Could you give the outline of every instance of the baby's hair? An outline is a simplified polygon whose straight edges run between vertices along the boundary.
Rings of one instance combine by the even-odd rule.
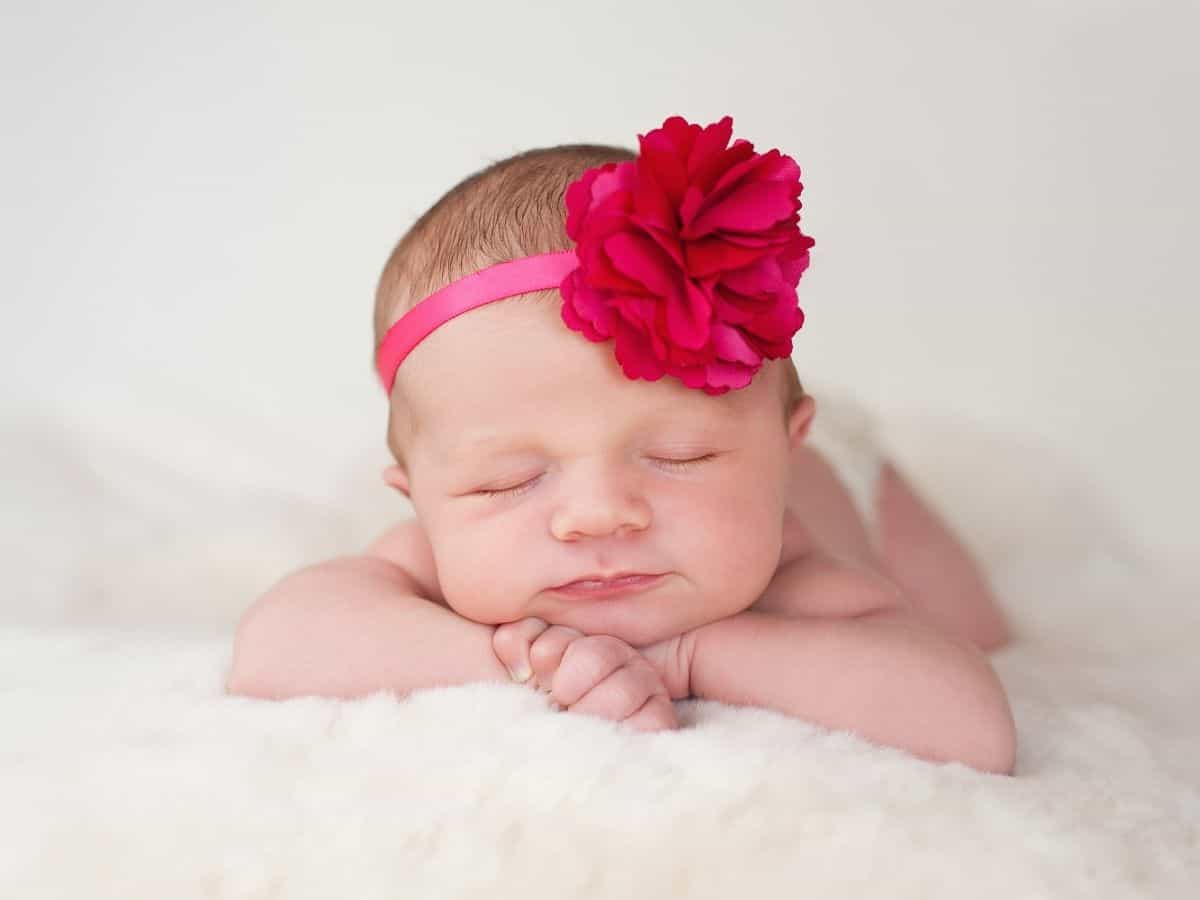
[[[482,268],[524,256],[570,249],[574,246],[565,229],[564,194],[567,186],[586,170],[610,162],[622,162],[637,158],[631,150],[615,146],[576,144],[530,150],[491,164],[466,178],[449,190],[405,232],[389,257],[380,278],[375,299],[374,335],[376,348],[392,323],[419,301],[441,287]]]
[[[493,264],[532,255],[570,249],[575,245],[565,232],[565,188],[588,170],[606,163],[636,160],[636,154],[627,148],[594,144],[571,144],[526,151],[491,164],[454,185],[404,233],[389,256],[381,274],[375,296],[374,317],[374,349],[378,347],[391,324],[423,298],[451,282]],[[786,359],[786,413],[805,396],[793,363]],[[389,420],[388,444],[398,461],[402,461],[395,428]],[[557,290],[532,292],[528,298],[554,299]],[[398,377],[396,393],[403,393],[402,377]]]

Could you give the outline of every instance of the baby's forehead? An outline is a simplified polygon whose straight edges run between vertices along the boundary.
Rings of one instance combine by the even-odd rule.
[[[667,417],[660,415],[606,416],[589,420],[585,429],[578,428],[574,422],[567,420],[560,422],[552,410],[537,420],[499,418],[489,422],[464,423],[459,427],[439,428],[428,433],[431,444],[440,458],[450,463],[511,453],[551,451],[563,447],[594,450],[637,442],[665,440],[692,444],[729,437],[737,433],[736,424],[727,417],[717,416],[702,417],[678,415]]]
[[[598,397],[567,391],[538,398],[500,392],[488,406],[457,409],[449,405],[429,411],[421,437],[428,455],[447,464],[507,454],[554,452],[582,455],[605,448],[626,448],[652,443],[682,447],[697,447],[705,443],[732,444],[751,429],[746,428],[749,411],[721,399],[687,391],[655,390],[655,384],[632,382],[629,393]]]
[[[757,414],[769,390],[767,371],[760,372],[750,387],[714,396],[686,386],[670,375],[655,381],[628,378],[615,358],[613,341],[593,342],[564,326],[559,307],[551,303],[529,302],[523,298],[519,302],[501,301],[472,311],[443,324],[416,347],[397,372],[400,392],[411,416],[441,444],[460,444],[473,433],[499,437],[546,429],[586,426],[595,432],[636,427],[716,427]]]

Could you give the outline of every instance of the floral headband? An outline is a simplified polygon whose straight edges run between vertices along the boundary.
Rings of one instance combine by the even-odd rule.
[[[607,164],[589,170],[565,189],[566,229],[575,249],[529,256],[487,267],[449,284],[418,303],[388,330],[375,356],[379,378],[390,395],[398,367],[416,345],[444,322],[479,306],[514,295],[557,287],[561,291],[563,323],[595,343],[613,339],[616,358],[627,378],[656,380],[669,373],[689,387],[717,395],[749,385],[765,359],[791,356],[793,336],[805,319],[795,291],[815,240],[799,231],[800,170],[794,160],[774,149],[760,155],[742,138],[730,145],[731,116],[702,128],[676,115],[645,135],[638,135],[640,152],[636,160]]]

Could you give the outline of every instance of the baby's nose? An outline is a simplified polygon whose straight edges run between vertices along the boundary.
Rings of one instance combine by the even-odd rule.
[[[586,486],[577,482],[565,491],[551,516],[550,529],[553,536],[559,541],[575,541],[589,537],[624,536],[647,529],[651,520],[650,506],[633,485],[621,483],[610,477],[592,479]]]

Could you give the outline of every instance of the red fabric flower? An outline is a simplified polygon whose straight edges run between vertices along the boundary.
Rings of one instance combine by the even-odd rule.
[[[789,357],[794,335],[805,318],[797,303],[796,286],[808,263],[813,239],[799,232],[800,170],[794,160],[776,150],[755,154],[752,143],[739,139],[730,146],[731,116],[702,128],[677,116],[640,138],[637,161],[610,163],[587,171],[566,189],[567,233],[575,243],[580,265],[561,282],[562,317],[567,326],[596,342],[614,339],[616,358],[628,378],[654,380],[671,373],[689,386],[717,395],[749,384],[765,358]]]

